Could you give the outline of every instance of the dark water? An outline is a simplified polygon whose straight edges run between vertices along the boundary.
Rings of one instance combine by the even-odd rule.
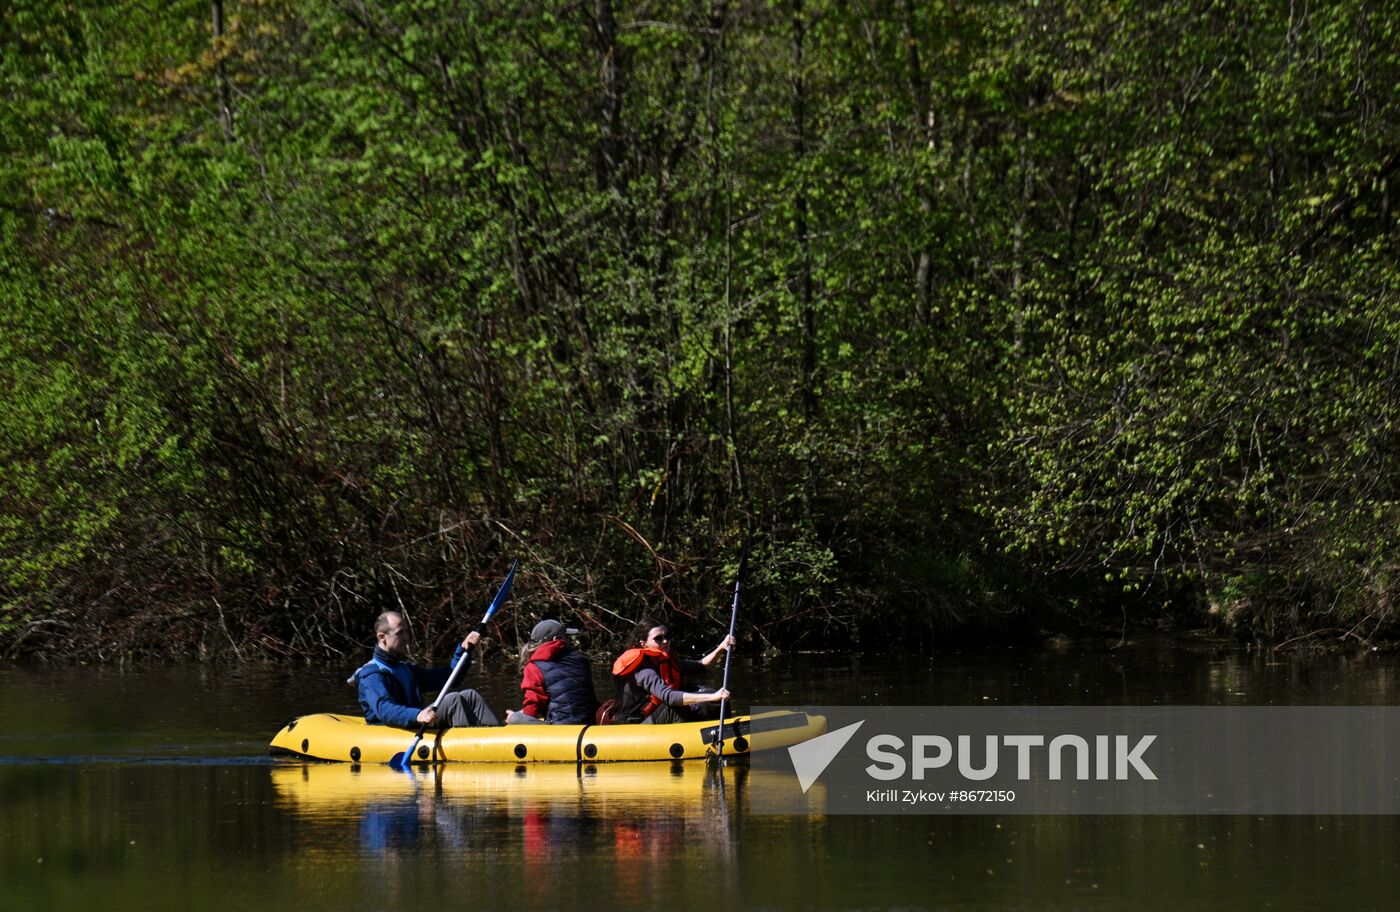
[[[745,811],[758,789],[792,787],[762,770],[729,767],[716,777],[701,763],[506,768],[459,766],[411,776],[376,767],[274,762],[265,756],[267,740],[291,715],[354,707],[344,668],[230,671],[190,666],[163,670],[5,668],[0,677],[0,909],[297,909],[644,909],[1209,909],[1396,908],[1399,825],[1390,817],[767,817]],[[1385,652],[1291,656],[1181,640],[1138,643],[1062,643],[1052,647],[951,652],[887,659],[795,655],[760,666],[736,660],[736,687],[755,704],[1388,704],[1400,702],[1400,656]],[[495,707],[518,706],[514,672],[503,665],[476,681]]]

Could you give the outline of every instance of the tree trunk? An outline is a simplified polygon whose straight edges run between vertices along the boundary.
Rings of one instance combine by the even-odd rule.
[[[218,86],[221,121],[226,140],[231,141],[235,138],[234,128],[232,99],[230,86],[223,57],[222,40],[224,36],[224,21],[223,0],[211,0],[211,8],[213,27],[213,35],[216,57],[216,75]]]
[[[936,150],[936,119],[932,104],[932,93],[923,69],[915,27],[913,0],[904,0],[904,35],[906,44],[909,85],[914,114],[914,135],[919,145],[931,151]],[[920,243],[915,279],[916,319],[919,325],[927,325],[931,316],[932,247],[925,241]],[[928,231],[927,221],[933,211],[933,198],[926,181],[918,180],[919,213],[921,218],[920,233]]]
[[[817,361],[816,324],[808,220],[808,200],[805,188],[800,180],[796,185],[794,207],[794,228],[799,250],[797,285],[802,336],[802,359],[801,404],[804,417],[810,420],[815,415],[817,407],[816,384]],[[807,154],[807,131],[806,116],[807,96],[804,72],[806,27],[803,0],[794,0],[792,21],[794,56],[793,105],[796,159],[800,165]]]

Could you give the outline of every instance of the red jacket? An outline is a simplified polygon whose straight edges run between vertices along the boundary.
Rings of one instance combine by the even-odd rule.
[[[543,675],[535,663],[539,661],[552,661],[568,649],[568,643],[560,638],[543,644],[533,651],[523,670],[521,685],[523,696],[522,712],[540,720],[545,718],[550,698],[546,691]]]
[[[598,705],[588,659],[564,639],[556,639],[540,645],[531,654],[522,672],[523,713],[552,724],[593,724]]]

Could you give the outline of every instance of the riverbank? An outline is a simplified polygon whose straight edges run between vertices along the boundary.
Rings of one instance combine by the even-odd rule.
[[[1081,623],[1062,627],[989,632],[985,629],[939,631],[902,627],[892,635],[848,639],[811,637],[785,646],[753,637],[742,623],[739,627],[740,646],[737,655],[760,666],[798,656],[854,657],[873,661],[893,653],[937,657],[943,654],[1007,649],[1042,650],[1051,655],[1072,652],[1134,650],[1151,643],[1190,651],[1211,650],[1273,656],[1384,653],[1400,652],[1400,640],[1390,635],[1364,638],[1356,628],[1325,627],[1276,640],[1226,629],[1216,624],[1191,627],[1155,623],[1120,626]],[[190,651],[157,641],[123,652],[111,642],[105,648],[93,641],[69,653],[54,643],[49,648],[7,651],[6,658],[11,665],[41,667],[89,666],[138,669],[162,666],[171,662],[196,661],[217,668],[313,667],[357,662],[374,645],[368,636],[357,642],[347,636],[319,651],[289,648],[279,643],[245,643],[238,649],[223,635],[216,635]],[[513,619],[489,626],[478,650],[478,659],[486,668],[516,669],[519,650],[534,620]],[[584,650],[608,659],[629,645],[623,633],[586,628],[575,639]],[[676,627],[682,652],[705,653],[723,628],[701,627],[689,623]],[[448,654],[461,634],[460,630],[429,631],[415,649],[431,663],[432,656]],[[718,631],[707,640],[706,630]]]

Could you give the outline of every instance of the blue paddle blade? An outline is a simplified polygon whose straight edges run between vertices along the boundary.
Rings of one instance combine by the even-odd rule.
[[[501,587],[496,595],[477,629],[483,629],[485,625],[497,611],[508,595],[513,585],[513,581],[518,563],[518,558],[513,563]]]
[[[408,750],[404,752],[394,754],[390,759],[388,764],[393,768],[401,770],[410,770],[412,763],[414,754],[422,740],[421,730]]]

